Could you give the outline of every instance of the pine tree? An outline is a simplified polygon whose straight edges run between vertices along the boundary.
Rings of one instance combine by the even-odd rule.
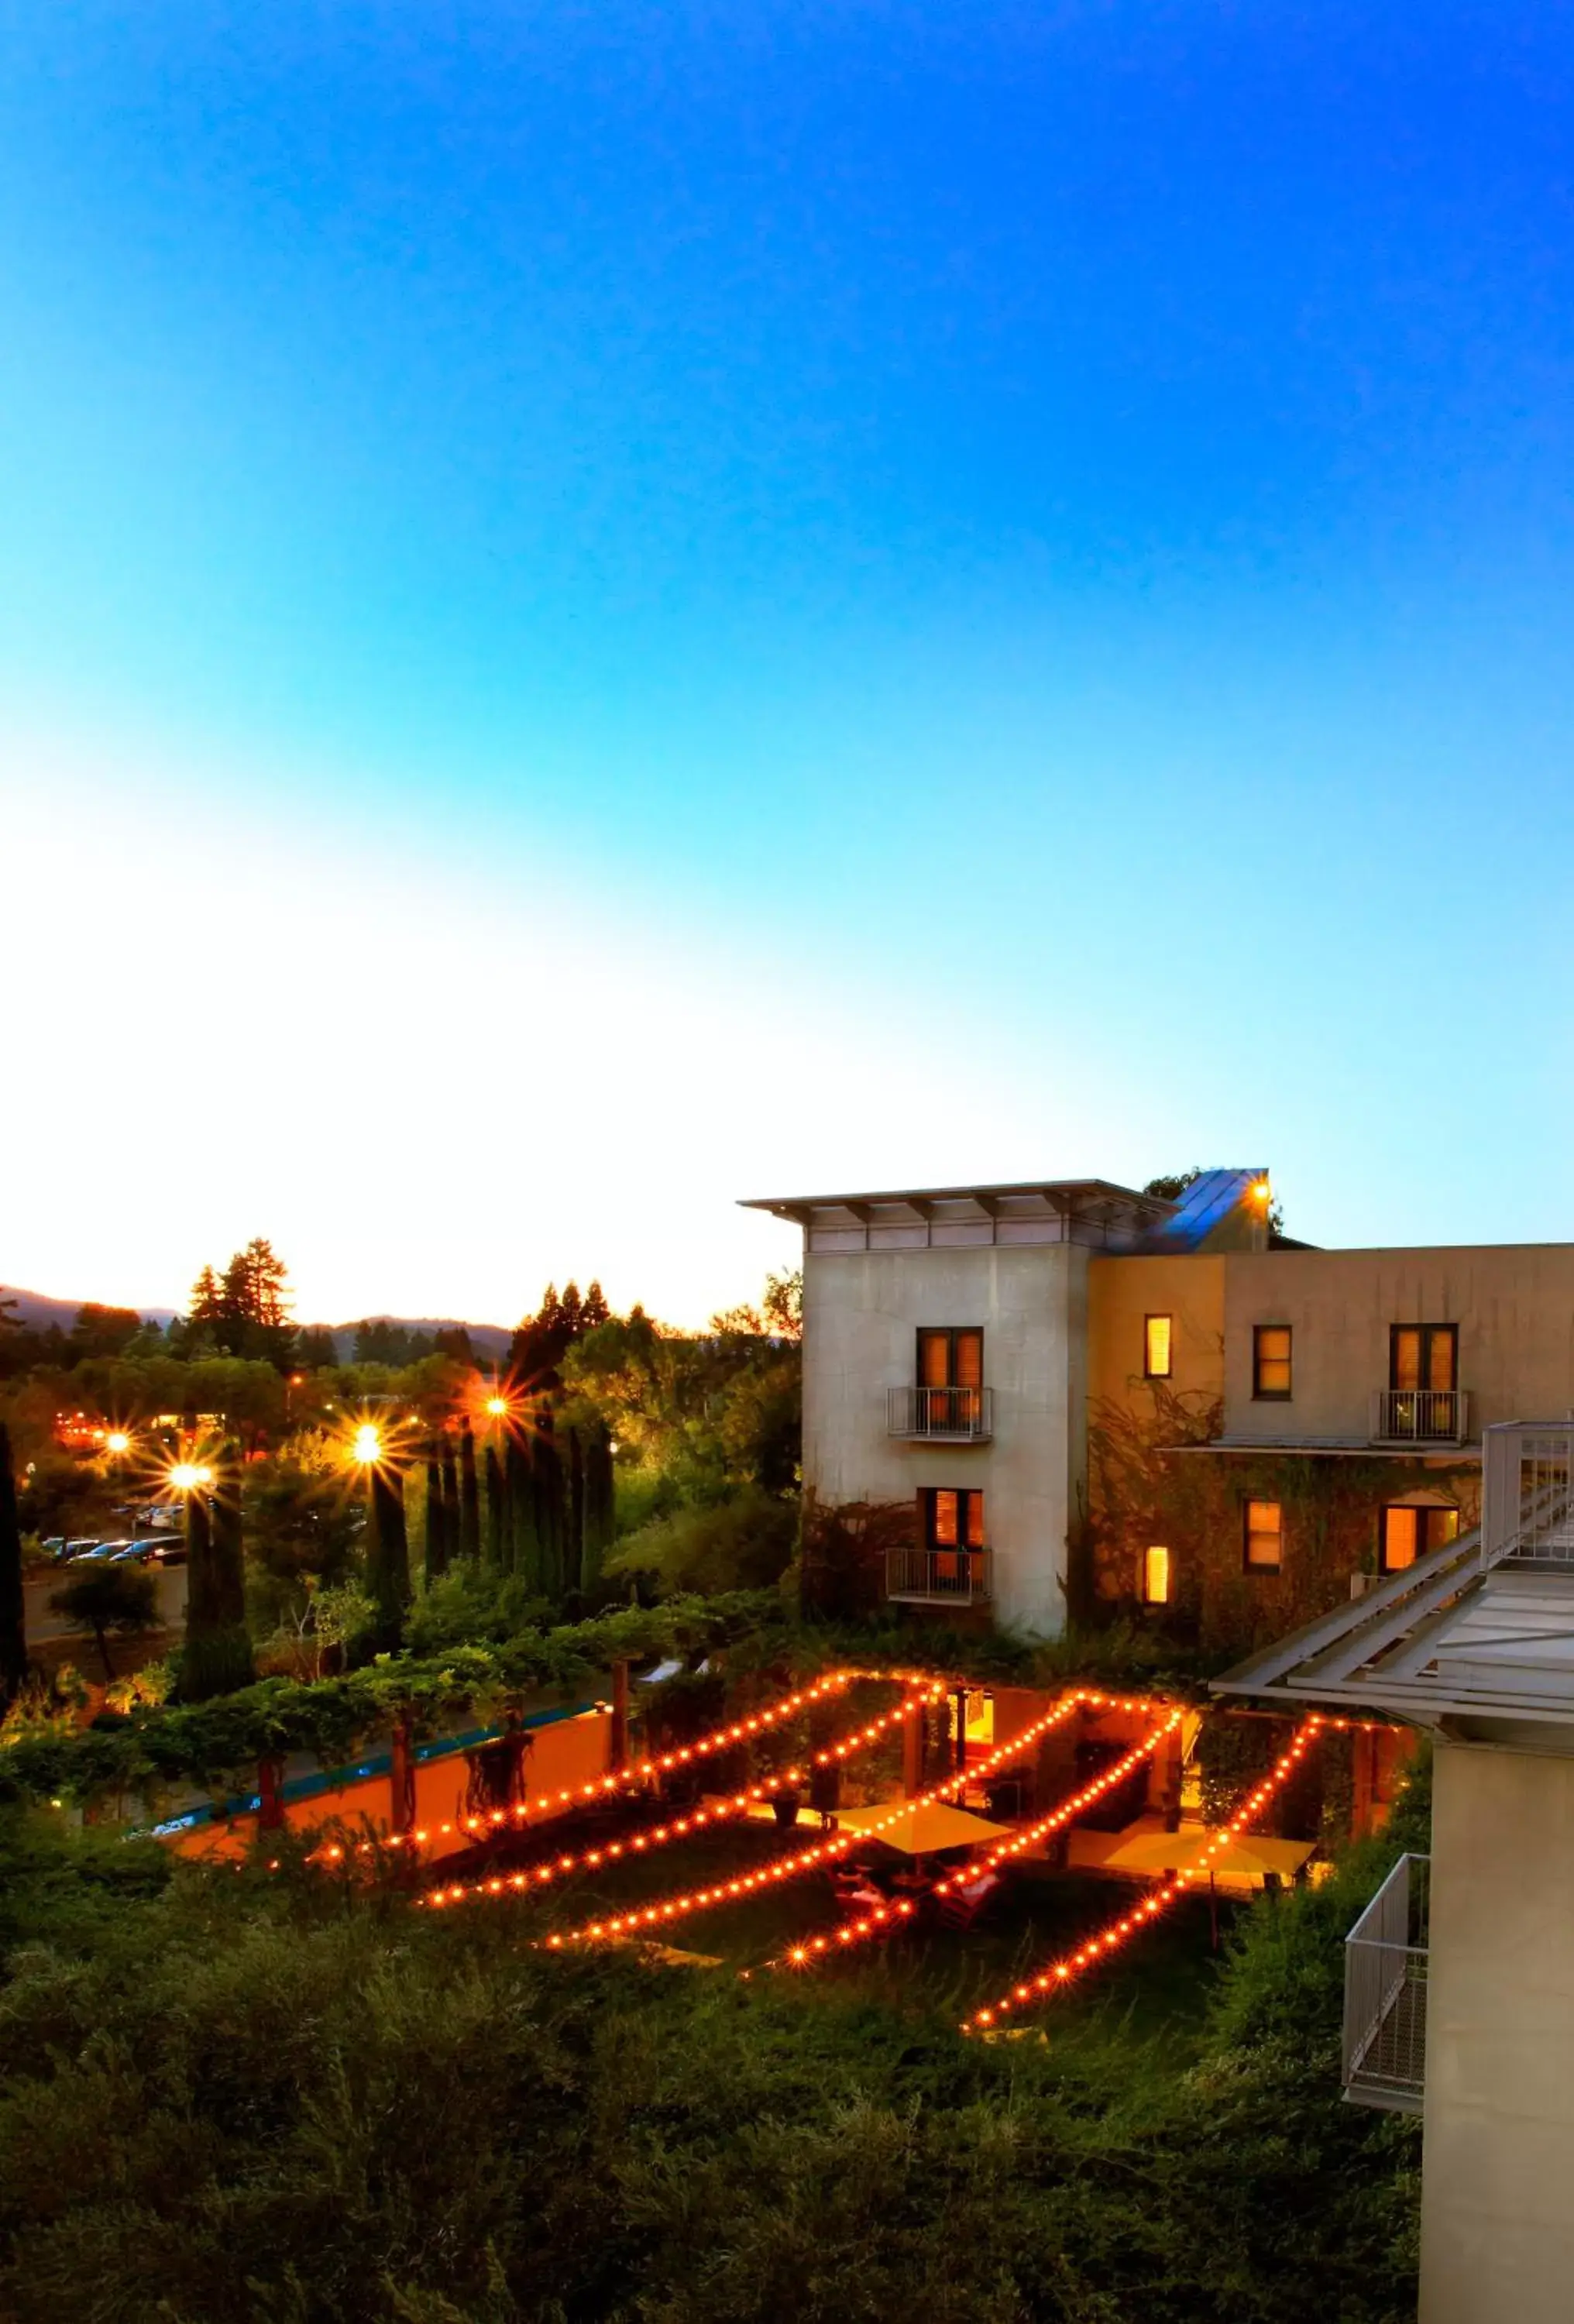
[[[611,1310],[598,1279],[593,1280],[584,1296],[580,1320],[582,1333],[596,1328],[611,1320]]]
[[[459,1545],[460,1554],[468,1561],[479,1561],[481,1550],[481,1524],[474,1433],[469,1420],[465,1419],[462,1425],[459,1453],[460,1468],[460,1524]]]
[[[494,1445],[489,1441],[485,1448],[484,1460],[487,1531],[487,1561],[492,1571],[500,1573],[507,1570],[509,1538],[505,1501],[503,1468]]]
[[[448,1560],[446,1514],[443,1494],[440,1460],[435,1441],[428,1449],[425,1465],[425,1575],[428,1586],[446,1570]]]
[[[9,1434],[5,1425],[0,1421],[0,1708],[11,1701],[26,1680],[27,1661],[21,1533]]]

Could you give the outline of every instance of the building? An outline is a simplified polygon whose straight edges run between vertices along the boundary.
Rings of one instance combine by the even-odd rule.
[[[1430,1731],[1434,1742],[1431,1858],[1400,1859],[1347,1941],[1344,2080],[1351,2100],[1422,2113],[1423,2124],[1420,2324],[1563,2324],[1574,2309],[1574,2223],[1563,2169],[1574,2144],[1574,1422],[1487,1425],[1482,1525],[1468,1536],[1435,1546],[1368,1593],[1256,1655],[1215,1685],[1219,1695],[1269,1705],[1378,1713]]]
[[[1095,1179],[762,1199],[749,1205],[796,1222],[804,1232],[805,1559],[812,1564],[815,1527],[843,1588],[907,1606],[976,1614],[1036,1637],[1126,1615],[1222,1653],[1266,1643],[1469,1532],[1479,1512],[1482,1428],[1533,1411],[1574,1409],[1574,1245],[1322,1250],[1274,1234],[1266,1173],[1240,1169],[1203,1172],[1174,1203]]]

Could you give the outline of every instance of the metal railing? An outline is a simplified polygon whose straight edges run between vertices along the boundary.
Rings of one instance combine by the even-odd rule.
[[[955,1606],[989,1602],[992,1592],[991,1554],[988,1549],[938,1550],[895,1548],[887,1551],[886,1595],[888,1601]]]
[[[893,1436],[953,1442],[980,1442],[992,1436],[992,1391],[985,1387],[907,1387],[888,1390],[888,1433]]]
[[[1429,1956],[1428,1937],[1430,1858],[1407,1854],[1400,1858],[1347,1935],[1341,2078],[1347,2100],[1389,2110],[1420,2112],[1424,2094]]]
[[[1481,1561],[1485,1569],[1504,1562],[1564,1568],[1574,1567],[1574,1420],[1561,1423],[1510,1423],[1493,1425],[1485,1430]]]
[[[1466,1437],[1468,1416],[1468,1395],[1463,1389],[1378,1389],[1372,1395],[1371,1441],[1380,1443],[1459,1443]]]

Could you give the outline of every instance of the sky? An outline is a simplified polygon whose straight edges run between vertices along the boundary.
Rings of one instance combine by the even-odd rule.
[[[1326,1244],[1574,1239],[1570,908],[1574,888],[1574,11],[1520,5],[742,0],[710,5],[416,0],[15,0],[0,14],[0,1279],[60,1296],[178,1306],[198,1268],[264,1232],[289,1262],[303,1318],[386,1311],[510,1322],[568,1276],[693,1323],[794,1258],[793,1231],[735,1205],[750,1195],[1266,1164],[1293,1232]]]

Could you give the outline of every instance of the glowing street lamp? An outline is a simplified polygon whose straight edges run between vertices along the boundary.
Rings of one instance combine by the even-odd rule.
[[[168,1471],[169,1482],[179,1491],[188,1495],[212,1483],[212,1471],[209,1467],[183,1461],[173,1465]]]
[[[382,1432],[374,1424],[364,1423],[355,1428],[352,1446],[352,1457],[357,1464],[368,1468],[375,1466],[382,1457]]]
[[[485,1409],[488,1415],[495,1419],[506,1416],[509,1409],[508,1400],[504,1397],[495,1395],[486,1399]]]
[[[117,1458],[124,1455],[131,1448],[132,1440],[129,1434],[121,1430],[112,1430],[106,1438],[106,1450],[108,1454]]]

